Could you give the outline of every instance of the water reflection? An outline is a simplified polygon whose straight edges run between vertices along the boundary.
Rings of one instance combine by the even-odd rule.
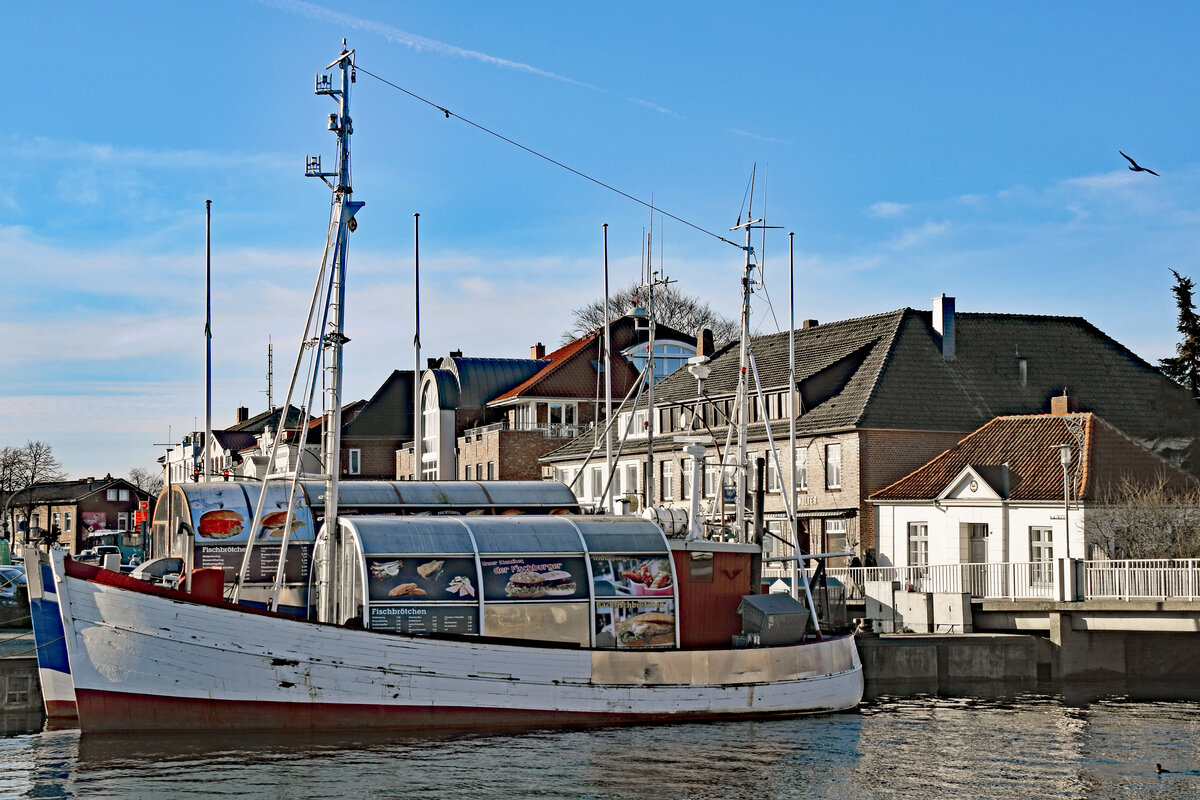
[[[0,797],[355,797],[480,798],[577,797],[627,800],[677,798],[880,798],[1140,797],[1189,798],[1200,796],[1200,706],[1193,703],[1146,703],[1115,699],[1074,707],[1055,697],[1025,695],[997,700],[885,697],[864,705],[860,713],[783,720],[535,732],[508,735],[366,736],[157,735],[82,737],[72,730],[0,737]],[[1171,771],[1156,775],[1156,761]]]

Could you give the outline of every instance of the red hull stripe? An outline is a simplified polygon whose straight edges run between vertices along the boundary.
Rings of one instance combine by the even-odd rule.
[[[637,722],[675,721],[729,718],[729,714],[670,714],[588,713],[545,710],[415,706],[411,705],[286,703],[263,701],[230,701],[143,695],[92,690],[76,690],[82,730],[116,732],[155,730],[160,732],[198,730],[265,731],[325,731],[367,729],[432,732],[460,730],[504,730],[549,727],[585,727]],[[796,716],[792,714],[752,714],[745,717]]]
[[[77,710],[76,703],[71,701],[56,700],[44,702],[47,717],[59,720],[68,720],[77,718]]]

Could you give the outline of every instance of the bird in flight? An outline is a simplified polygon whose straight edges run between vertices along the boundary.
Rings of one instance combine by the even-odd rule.
[[[1152,175],[1159,176],[1158,174],[1152,170],[1142,167],[1135,162],[1132,158],[1120,151],[1119,152],[1125,159],[1129,161],[1131,165],[1129,169],[1136,172],[1142,171],[1147,172]]]

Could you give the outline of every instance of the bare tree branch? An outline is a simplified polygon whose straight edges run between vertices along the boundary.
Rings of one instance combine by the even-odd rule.
[[[706,303],[671,286],[656,288],[654,302],[654,316],[657,323],[673,328],[690,336],[695,336],[700,328],[712,328],[715,343],[731,342],[740,334],[737,322],[721,316]],[[604,299],[597,299],[586,305],[572,310],[573,329],[564,333],[561,340],[564,344],[574,340],[579,332],[586,332],[602,327],[604,320]],[[645,298],[643,290],[635,282],[609,296],[609,315],[612,320],[628,313],[641,300],[644,308]]]

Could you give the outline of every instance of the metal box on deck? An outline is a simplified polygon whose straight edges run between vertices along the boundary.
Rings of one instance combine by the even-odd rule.
[[[763,645],[785,644],[801,641],[805,635],[810,616],[807,608],[788,594],[776,594],[743,595],[737,611],[742,617],[743,635],[757,639]]]

